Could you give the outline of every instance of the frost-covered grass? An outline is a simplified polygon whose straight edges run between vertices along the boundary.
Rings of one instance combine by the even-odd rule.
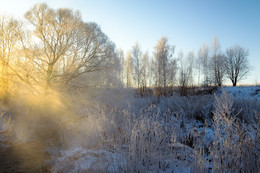
[[[259,102],[253,102],[254,98],[246,97],[242,102],[240,98],[234,97],[225,92],[220,91],[217,95],[211,95],[189,96],[183,97],[176,94],[171,97],[153,97],[137,98],[132,95],[134,92],[129,89],[124,90],[114,90],[106,91],[96,98],[97,110],[92,109],[90,115],[86,108],[86,113],[90,116],[81,123],[87,125],[89,121],[92,130],[83,128],[80,134],[86,133],[85,138],[81,135],[77,136],[82,141],[91,141],[91,145],[89,142],[83,142],[79,145],[84,148],[83,157],[86,163],[82,163],[91,165],[81,170],[92,170],[95,165],[92,161],[88,161],[89,155],[84,154],[86,151],[93,150],[97,152],[101,151],[111,152],[118,156],[118,160],[107,159],[107,154],[95,155],[107,161],[100,161],[111,166],[116,163],[120,163],[120,172],[169,172],[173,171],[178,172],[206,172],[211,171],[216,172],[229,170],[234,171],[257,172],[259,163],[259,140],[258,118],[259,112]],[[75,159],[68,155],[68,158],[78,164],[78,155]],[[101,172],[105,171],[109,171],[108,166],[102,167]],[[74,151],[73,146],[64,151]],[[63,154],[62,158],[67,157]],[[55,168],[59,167],[56,163]]]
[[[246,97],[237,97],[234,93],[236,89],[219,90],[215,95],[181,96],[177,93],[170,97],[135,97],[133,89],[121,89],[102,90],[85,95],[80,94],[71,99],[68,109],[58,112],[68,118],[54,118],[55,122],[43,119],[55,134],[54,138],[47,137],[43,138],[48,140],[46,146],[47,156],[42,166],[52,172],[259,172],[260,168],[260,147],[260,104],[253,94]],[[47,113],[54,117],[56,112],[51,109]],[[40,110],[31,108],[29,112],[36,112]],[[59,106],[63,108],[62,104],[52,108],[56,110]],[[45,132],[43,128],[46,124],[39,129]]]
[[[234,108],[233,107],[233,96],[228,94],[224,90],[221,96],[215,98],[215,107],[213,121],[214,119],[214,125],[215,134],[213,137],[213,142],[211,146],[210,153],[213,159],[213,168],[214,172],[222,172],[226,171],[235,172],[257,172],[259,169],[259,153],[260,155],[259,146],[259,141],[259,112],[255,112],[255,117],[257,121],[251,120],[251,123],[243,123],[243,117],[242,120],[238,118]]]

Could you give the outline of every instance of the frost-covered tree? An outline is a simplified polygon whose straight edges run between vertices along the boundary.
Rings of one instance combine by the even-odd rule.
[[[104,84],[105,87],[122,86],[122,83],[120,79],[121,72],[123,67],[122,66],[120,57],[115,52],[114,56],[113,61],[110,62],[110,67],[105,70],[100,71],[104,74],[100,77],[103,77],[104,80],[102,80]],[[95,77],[95,72],[94,75]]]
[[[167,72],[167,78],[166,83],[167,81],[167,86],[172,86],[176,84],[178,82],[176,82],[177,66],[177,60],[172,58],[168,61]]]
[[[154,72],[158,74],[155,75],[156,86],[158,87],[162,87],[166,88],[169,80],[169,76],[167,75],[171,70],[175,70],[171,68],[169,68],[170,64],[172,56],[172,55],[174,52],[174,46],[170,46],[166,37],[162,37],[159,41],[158,39],[157,45],[154,48],[154,64],[156,67],[156,71]]]
[[[17,57],[19,46],[19,41],[22,33],[21,30],[21,23],[13,18],[8,16],[4,16],[0,18],[0,70],[1,68],[0,77],[0,92],[2,96],[7,98],[7,93],[9,92],[10,86],[10,80],[11,74],[19,74],[17,70],[16,70],[14,66],[17,62]]]
[[[249,51],[242,47],[238,45],[236,45],[226,50],[226,59],[225,64],[227,76],[231,81],[234,87],[235,86],[236,86],[238,81],[242,80],[250,71],[250,67],[248,59]]]
[[[107,68],[111,65],[113,65],[113,59],[115,56],[115,46],[101,30],[97,24],[93,23],[87,23],[83,22],[80,14],[78,11],[74,12],[69,9],[61,8],[56,10],[48,7],[45,3],[37,4],[32,8],[26,12],[25,17],[27,21],[31,24],[31,40],[24,42],[24,56],[35,68],[37,76],[34,76],[34,81],[38,84],[43,85],[46,91],[50,88],[65,88],[69,86],[79,77],[90,72],[99,71]]]
[[[224,80],[225,72],[226,74],[225,61],[225,57],[221,52],[220,48],[220,44],[218,40],[217,36],[214,36],[212,43],[212,54],[210,62],[211,76],[213,81],[215,85],[220,86],[222,86]]]
[[[219,54],[217,55],[212,57],[211,62],[212,77],[215,85],[220,86],[222,86],[224,81],[224,78],[226,74],[225,63],[225,56],[223,54]]]
[[[207,86],[209,83],[209,60],[208,51],[209,53],[208,47],[204,42],[199,50],[197,59],[196,59],[198,71],[198,85],[200,85],[200,81],[201,73],[202,71],[203,77],[203,81],[202,83]]]
[[[179,65],[179,76],[178,78],[179,86],[183,88],[188,86],[190,83],[190,71],[189,66],[187,60],[188,59],[185,59],[183,54],[182,49],[179,53],[178,57]]]
[[[158,86],[157,81],[158,76],[157,73],[157,61],[156,61],[154,56],[152,56],[149,62],[149,70],[148,68],[149,72],[149,85],[152,86]]]
[[[119,62],[118,66],[119,64],[118,71],[119,69],[118,73],[118,76],[119,80],[123,83],[124,77],[124,63],[125,65],[124,51],[122,49],[118,49],[117,53],[117,57],[118,57]]]
[[[131,87],[132,85],[132,67],[133,65],[131,53],[128,51],[126,55],[125,66],[126,83],[127,88],[128,87]]]
[[[140,77],[141,81],[140,85],[143,87],[146,87],[148,82],[148,77],[149,61],[149,55],[147,51],[144,55],[143,53],[141,67],[141,75]]]
[[[189,77],[190,81],[188,82],[192,85],[193,85],[193,81],[194,71],[193,73],[194,69],[194,66],[195,56],[193,51],[190,51],[187,58],[188,65]]]
[[[133,78],[135,82],[136,83],[138,88],[140,87],[141,75],[142,59],[142,54],[140,46],[138,42],[136,42],[134,46],[132,48],[131,53],[133,65]]]

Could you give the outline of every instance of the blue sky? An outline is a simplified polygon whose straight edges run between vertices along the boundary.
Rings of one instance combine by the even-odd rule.
[[[34,4],[40,2],[46,2],[50,7],[54,8],[65,7],[80,11],[84,20],[98,23],[111,40],[116,44],[118,48],[122,48],[125,52],[130,49],[137,40],[140,43],[143,51],[149,51],[151,56],[157,40],[164,36],[168,37],[170,44],[175,45],[176,49],[175,56],[182,49],[185,55],[192,50],[197,54],[199,48],[204,42],[210,46],[214,35],[217,35],[223,51],[228,47],[233,46],[237,44],[249,49],[250,52],[249,59],[253,69],[247,80],[242,81],[241,83],[248,83],[255,84],[256,82],[260,83],[260,0],[254,0],[249,1],[243,0],[157,0],[65,0],[48,0],[44,1],[40,0],[0,0],[0,13],[12,14],[17,17],[21,17]]]

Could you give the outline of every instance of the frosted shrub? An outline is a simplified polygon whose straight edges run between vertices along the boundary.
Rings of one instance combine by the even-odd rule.
[[[130,111],[126,109],[126,110],[115,109],[115,108],[110,109],[106,108],[99,116],[103,118],[99,120],[102,127],[102,141],[112,149],[118,150],[124,145],[129,143],[130,136],[131,134],[131,130],[133,126],[133,121],[134,115],[130,113]]]
[[[162,159],[163,155],[162,151],[165,150],[165,144],[167,137],[166,131],[164,131],[163,125],[159,119],[160,111],[154,112],[152,108],[148,110],[150,111],[145,111],[135,122],[132,131],[130,145],[130,153],[131,168],[135,170],[132,171],[141,171],[152,169],[149,167],[156,165],[157,169],[160,169],[161,165],[160,160],[165,160]]]
[[[86,167],[75,171],[81,172],[81,170],[99,170],[103,164],[102,172],[212,172],[229,172],[258,172],[259,168],[260,125],[257,104],[250,101],[245,103],[234,100],[232,96],[223,91],[223,93],[217,96],[207,95],[182,97],[180,96],[167,97],[161,96],[156,102],[152,100],[156,97],[146,98],[135,98],[132,96],[115,95],[112,99],[110,95],[98,98],[99,100],[95,107],[84,107],[82,114],[87,116],[77,121],[69,122],[66,127],[68,132],[65,137],[68,141],[72,142],[69,149],[64,150],[73,151],[76,147],[83,151],[66,160],[67,154],[64,158],[57,156],[52,160],[62,159],[58,163],[64,165],[76,165],[82,162],[86,163]],[[244,120],[250,113],[250,121]]]
[[[162,113],[159,107],[153,105],[142,110],[140,116],[137,116],[134,121],[134,125],[131,132],[130,142],[130,146],[128,159],[128,171],[132,172],[167,171],[174,171],[176,167],[183,169],[188,162],[190,163],[192,158],[193,153],[191,148],[184,145],[180,143],[183,129],[181,128],[182,117],[180,116],[175,117],[174,112],[166,112]]]
[[[245,121],[246,123],[251,124],[256,122],[255,113],[260,113],[260,102],[257,101],[257,99],[247,98],[239,98],[235,100],[233,106],[237,115],[238,115],[238,119],[239,117],[241,121]]]
[[[13,122],[10,117],[6,117],[4,113],[1,113],[0,118],[0,141],[7,141],[12,135],[13,137],[14,132],[13,134]]]
[[[178,112],[182,114],[185,117],[189,119],[195,119],[200,120],[204,122],[204,120],[210,118],[210,115],[213,107],[212,100],[213,102],[213,97],[210,95],[206,95],[202,96],[198,96],[182,97],[178,96],[173,98],[173,108],[174,112]]]
[[[214,105],[215,107],[213,121],[214,119],[214,126],[215,130],[214,141],[210,149],[210,153],[213,159],[213,172],[223,172],[225,171],[230,172],[257,172],[257,169],[259,169],[259,159],[257,161],[256,148],[259,144],[254,138],[251,132],[252,132],[250,125],[246,125],[244,124],[236,118],[236,114],[234,114],[233,103],[233,97],[226,93],[223,89],[222,95],[218,96],[215,96],[215,101]]]

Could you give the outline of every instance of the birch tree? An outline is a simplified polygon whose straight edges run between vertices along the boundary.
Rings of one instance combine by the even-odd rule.
[[[132,57],[130,52],[128,51],[126,55],[125,65],[125,69],[126,73],[125,71],[126,77],[126,85],[127,87],[131,87],[132,85]]]
[[[133,65],[133,74],[134,80],[137,85],[138,89],[140,87],[141,75],[141,70],[142,64],[141,66],[142,60],[141,61],[142,57],[142,54],[140,46],[138,42],[136,42],[134,46],[132,48],[131,53]]]
[[[193,51],[190,51],[188,54],[187,60],[188,64],[189,79],[190,81],[188,82],[192,85],[193,85],[193,81],[194,71],[194,66],[195,56]]]
[[[198,85],[200,85],[201,83],[201,74],[203,78],[202,84],[207,86],[209,85],[209,59],[208,52],[209,54],[208,46],[204,43],[203,43],[199,50],[197,59],[196,60],[198,72]]]
[[[166,37],[162,37],[159,41],[158,39],[157,45],[154,48],[154,55],[156,63],[155,63],[157,67],[156,71],[157,75],[156,76],[157,86],[160,87],[166,88],[167,86],[167,81],[168,79],[167,74],[171,69],[167,67],[169,67],[169,63],[171,59],[174,52],[174,47],[169,45],[168,40]]]
[[[190,81],[190,74],[188,64],[185,58],[184,57],[182,49],[179,53],[178,57],[179,63],[179,76],[178,80],[179,82],[179,86],[182,88],[184,88],[188,86]]]
[[[221,52],[220,48],[220,44],[218,40],[217,36],[214,36],[212,43],[212,49],[211,66],[211,73],[214,84],[218,86],[222,86],[224,80],[225,72],[226,74],[225,67],[225,57]]]
[[[117,56],[119,60],[119,78],[122,83],[123,83],[124,77],[124,63],[125,65],[124,51],[121,49],[120,48],[117,52]]]
[[[141,78],[140,76],[141,80],[141,85],[142,87],[146,87],[148,82],[148,73],[149,63],[149,59],[148,61],[149,57],[148,53],[147,51],[144,55],[143,53],[142,60],[141,66],[142,64],[141,71]]]

